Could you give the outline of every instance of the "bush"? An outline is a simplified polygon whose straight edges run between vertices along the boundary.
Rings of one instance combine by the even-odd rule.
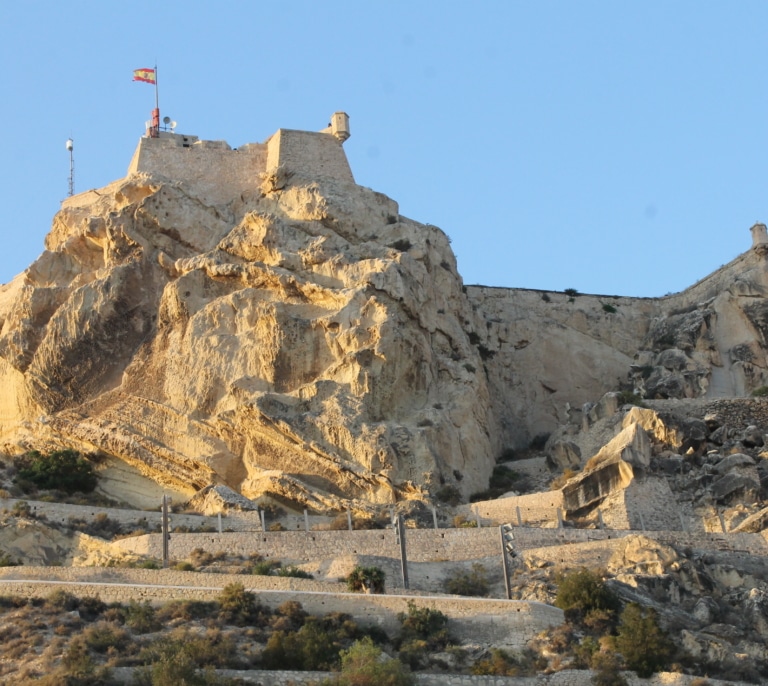
[[[435,494],[436,499],[441,502],[451,506],[457,506],[462,500],[460,491],[455,486],[449,485],[444,485]]]
[[[314,579],[314,576],[310,573],[303,570],[295,566],[289,566],[285,567],[278,567],[275,572],[275,575],[281,577],[287,577],[307,579]]]
[[[580,294],[577,289],[573,288],[567,288],[564,290],[564,294],[571,297],[572,298],[574,298],[580,295]]]
[[[345,614],[336,617],[328,616],[322,619],[310,617],[298,631],[275,631],[270,637],[262,654],[262,666],[266,669],[297,669],[301,671],[331,671],[339,667],[340,653],[348,639],[357,637],[359,631],[356,624]]]
[[[263,611],[254,593],[245,590],[244,585],[237,583],[226,585],[219,596],[220,614],[224,620],[237,626],[244,626],[258,622]]]
[[[457,595],[486,597],[490,589],[488,575],[486,568],[481,563],[473,563],[470,571],[459,568],[457,568],[448,573],[443,580],[443,588],[446,593]]]
[[[31,508],[27,502],[22,500],[16,502],[11,510],[11,515],[18,517],[32,517],[32,512]]]
[[[126,631],[112,622],[100,621],[86,628],[83,634],[83,638],[87,647],[99,653],[106,653],[109,648],[114,648],[118,650],[124,649],[129,642],[130,638]]]
[[[593,686],[628,686],[628,682],[625,677],[621,674],[621,662],[619,658],[615,653],[609,652],[597,651],[592,660],[592,668],[596,671],[591,680]]]
[[[762,386],[753,390],[751,394],[754,397],[764,397],[768,396],[768,386]]]
[[[19,566],[23,564],[22,562],[3,551],[0,555],[0,567]]]
[[[464,514],[459,514],[454,516],[452,523],[454,528],[478,528],[478,523],[476,519],[470,519]]]
[[[630,391],[625,390],[618,393],[618,400],[620,405],[624,405],[628,404],[643,408],[647,406],[643,403],[643,399],[638,395]]]
[[[521,676],[521,670],[516,660],[506,651],[493,648],[490,656],[477,661],[472,667],[471,672],[474,675],[518,676]]]
[[[415,638],[424,639],[434,643],[447,643],[448,638],[447,629],[448,617],[438,610],[426,607],[420,608],[412,601],[408,601],[408,613],[398,613],[397,618],[401,625],[401,631],[398,641],[401,642],[406,639]]]
[[[232,681],[217,679],[210,661],[208,670],[202,672],[198,670],[201,661],[210,658],[211,650],[201,650],[201,639],[184,632],[152,642],[139,656],[151,664],[136,673],[134,683],[143,686],[221,686]],[[214,659],[212,664],[218,664],[218,660]]]
[[[250,569],[250,573],[254,575],[263,575],[267,576],[272,575],[276,568],[278,568],[282,565],[279,561],[273,560],[270,561],[262,560],[255,563]]]
[[[646,678],[670,664],[673,652],[672,646],[669,638],[659,625],[655,611],[650,608],[643,608],[635,603],[629,603],[621,614],[616,641],[616,647],[623,656],[628,669],[636,672],[639,677]]]
[[[555,605],[566,613],[566,618],[577,623],[581,623],[593,613],[606,613],[612,617],[619,608],[619,599],[605,584],[601,576],[585,568],[580,568],[564,574],[558,574],[555,580],[558,586]]]
[[[342,686],[410,686],[415,683],[413,677],[404,665],[398,660],[384,656],[381,649],[374,644],[370,637],[366,637],[361,640],[355,642],[346,650],[341,651],[341,673],[336,683]]]
[[[348,576],[346,580],[348,590],[354,592],[375,593],[384,593],[385,589],[385,572],[378,567],[374,566],[368,567],[356,566]]]
[[[176,571],[196,571],[196,567],[190,562],[186,561],[180,561],[173,565],[172,569]]]
[[[607,313],[614,313],[618,312],[616,307],[612,305],[607,303],[603,303],[602,306],[603,311]]]
[[[18,460],[18,466],[17,479],[30,482],[42,489],[56,489],[71,494],[75,492],[89,493],[93,491],[97,484],[97,477],[91,464],[83,458],[81,454],[73,450],[67,450],[53,451],[47,455],[43,455],[37,451],[31,451]]]
[[[160,629],[161,625],[156,616],[156,612],[153,606],[147,601],[140,603],[132,599],[124,611],[125,624],[132,630],[140,634],[151,633]]]

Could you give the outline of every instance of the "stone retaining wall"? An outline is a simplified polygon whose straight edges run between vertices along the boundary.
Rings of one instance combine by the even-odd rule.
[[[593,671],[588,670],[565,670],[547,675],[542,674],[535,677],[509,677],[442,674],[415,674],[415,681],[418,686],[592,686]],[[336,673],[320,672],[215,670],[218,676],[237,678],[255,686],[300,686],[320,683],[325,679],[334,677]],[[674,673],[658,673],[647,679],[641,679],[632,672],[623,672],[629,686],[688,686],[702,678]],[[113,679],[124,684],[131,684],[133,679],[133,668],[118,668],[113,671]],[[708,686],[754,686],[745,682],[707,678]]]
[[[0,500],[0,509],[11,510],[20,502],[26,502],[35,516],[43,515],[49,521],[65,524],[70,517],[91,521],[100,515],[106,515],[110,519],[125,525],[145,525],[150,528],[161,527],[161,511],[136,510],[84,505],[77,505],[26,499],[6,498]],[[232,513],[222,516],[222,529],[236,531],[261,531],[260,515],[257,511]],[[170,513],[170,528],[185,527],[192,529],[212,528],[218,531],[218,517],[188,514]]]
[[[336,558],[345,555],[365,555],[399,558],[399,548],[392,530],[367,530],[363,531],[333,531],[202,534],[173,534],[169,543],[171,559],[187,559],[194,549],[201,548],[211,553],[222,551],[246,556],[257,552],[267,559],[275,559],[287,564],[299,564],[315,560]],[[524,549],[622,538],[634,534],[642,533],[662,543],[695,549],[740,551],[768,557],[768,542],[762,534],[718,534],[701,532],[689,533],[678,531],[639,531],[596,529],[544,529],[513,527],[512,531],[514,548]],[[500,554],[499,529],[493,528],[426,529],[406,530],[407,558],[413,562],[466,561]],[[159,558],[162,554],[162,537],[158,533],[115,541],[112,545],[116,551],[134,553]]]
[[[253,577],[239,577],[247,589],[256,592],[261,603],[273,609],[288,601],[298,601],[309,614],[321,615],[331,612],[350,613],[362,626],[378,626],[393,636],[401,628],[396,615],[407,612],[409,604],[439,610],[449,617],[449,630],[461,636],[471,636],[474,641],[520,650],[539,632],[564,623],[564,612],[554,607],[536,602],[487,599],[471,599],[451,596],[373,595],[287,590],[265,590],[252,583]],[[0,595],[13,595],[27,597],[47,597],[52,591],[60,589],[78,596],[98,596],[106,602],[146,601],[158,604],[181,598],[200,601],[214,601],[225,585],[218,575],[198,575],[191,584],[151,584],[108,582],[91,579],[87,581],[13,580],[5,575],[0,581]]]

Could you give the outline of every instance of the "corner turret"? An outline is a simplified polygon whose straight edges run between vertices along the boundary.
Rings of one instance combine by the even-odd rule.
[[[768,232],[765,224],[759,223],[755,223],[750,229],[752,236],[752,249],[768,247]]]

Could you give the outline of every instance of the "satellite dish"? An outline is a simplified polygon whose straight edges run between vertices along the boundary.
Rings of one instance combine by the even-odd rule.
[[[171,121],[170,123],[170,127],[173,131],[177,126],[177,122],[175,121]]]
[[[165,116],[163,119],[164,124],[168,125],[169,124],[171,123],[171,119],[169,116]]]
[[[71,138],[67,140],[66,144],[66,148],[68,151],[72,151],[73,149],[73,141]]]

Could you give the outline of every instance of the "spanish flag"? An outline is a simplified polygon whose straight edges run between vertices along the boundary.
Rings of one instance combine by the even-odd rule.
[[[133,71],[133,81],[139,81],[146,82],[152,84],[156,84],[156,80],[155,69],[138,69]]]

